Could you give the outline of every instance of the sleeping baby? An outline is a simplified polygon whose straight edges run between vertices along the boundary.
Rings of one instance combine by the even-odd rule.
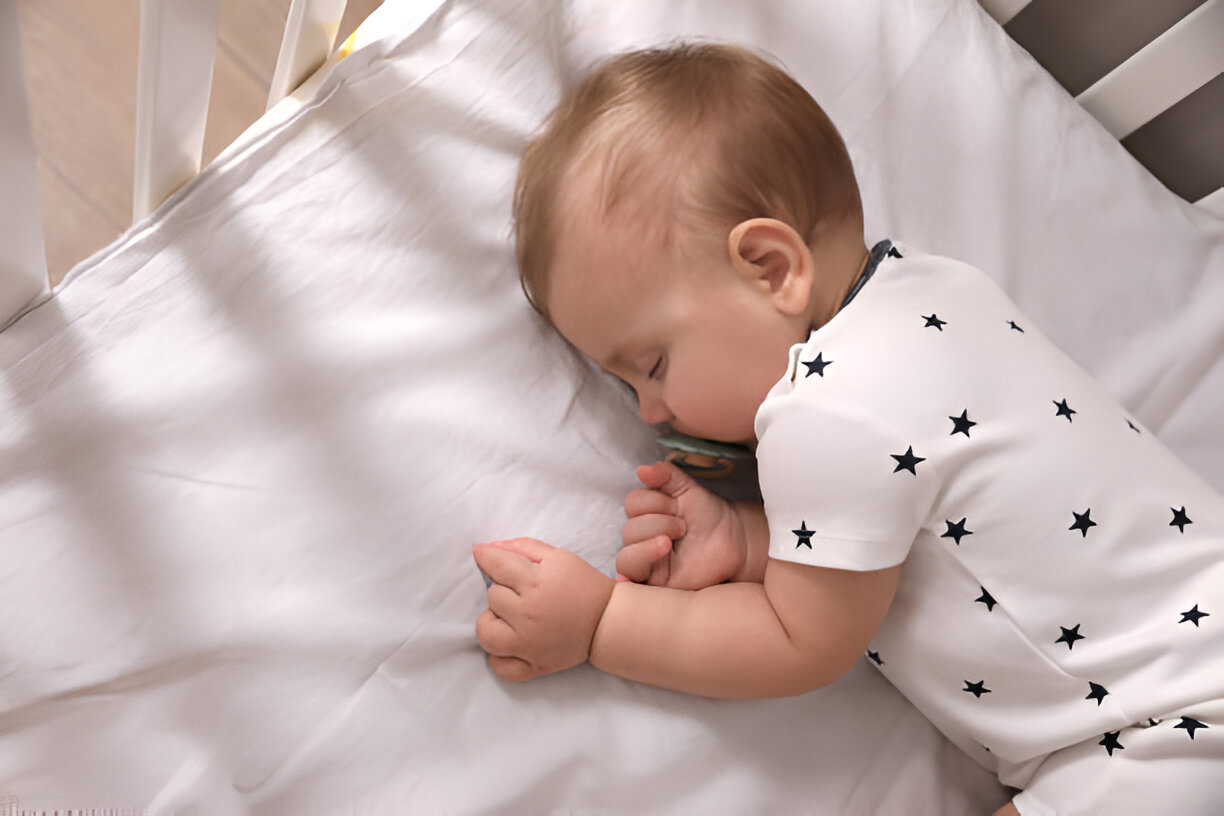
[[[1056,349],[985,274],[894,240],[866,246],[860,197],[846,147],[825,113],[797,82],[769,61],[737,47],[683,44],[613,57],[567,94],[523,157],[515,199],[517,255],[524,288],[533,304],[574,347],[636,391],[642,419],[689,435],[755,447],[763,503],[725,501],[667,462],[640,467],[641,488],[629,493],[615,581],[565,550],[526,538],[478,545],[475,559],[494,581],[476,633],[497,675],[516,682],[583,663],[631,680],[720,699],[796,695],[838,680],[864,655],[947,736],[1019,792],[998,813],[1220,813],[1224,803],[1224,499],[1178,461],[1079,367]]]

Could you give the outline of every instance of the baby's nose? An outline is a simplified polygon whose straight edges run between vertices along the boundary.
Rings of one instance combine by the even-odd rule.
[[[658,424],[670,421],[673,417],[666,405],[661,399],[649,398],[645,398],[640,401],[639,408],[639,414],[642,420],[648,424]]]

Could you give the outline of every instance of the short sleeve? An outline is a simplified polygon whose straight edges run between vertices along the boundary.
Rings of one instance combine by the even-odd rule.
[[[793,395],[768,399],[758,416],[758,460],[760,484],[769,528],[771,557],[816,566],[861,571],[881,569],[901,563],[932,508],[939,489],[939,477],[923,450],[874,418],[833,411]]]

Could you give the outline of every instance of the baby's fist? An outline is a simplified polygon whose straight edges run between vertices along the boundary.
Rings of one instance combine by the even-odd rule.
[[[523,538],[478,545],[473,551],[478,564],[495,582],[488,590],[489,607],[477,619],[477,639],[489,655],[490,665],[499,676],[509,681],[519,681],[572,667],[587,661],[594,633],[612,592],[613,581],[577,556],[534,539]]]

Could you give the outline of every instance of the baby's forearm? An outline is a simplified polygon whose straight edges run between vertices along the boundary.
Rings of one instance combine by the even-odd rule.
[[[732,579],[732,581],[762,583],[768,561],[769,538],[768,525],[763,506],[760,502],[739,501],[732,504],[739,519],[747,544],[744,563]]]
[[[746,699],[795,695],[832,682],[849,668],[839,660],[824,661],[809,648],[792,641],[761,583],[733,583],[716,585],[696,592],[624,583],[617,584],[594,636],[589,661],[600,670],[639,682],[705,696],[726,699]]]

